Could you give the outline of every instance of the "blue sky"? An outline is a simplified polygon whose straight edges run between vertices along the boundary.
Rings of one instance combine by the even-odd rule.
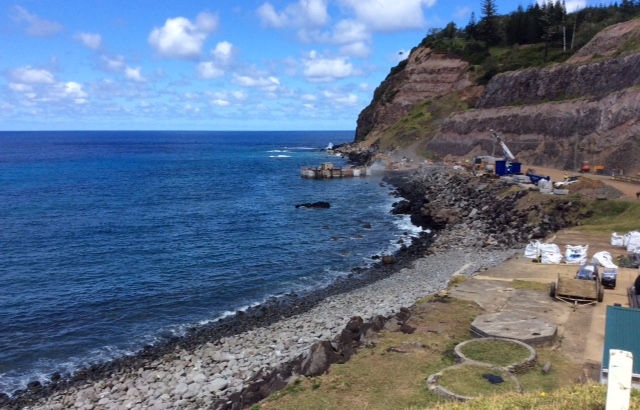
[[[479,16],[480,0],[354,0],[242,1],[52,0],[0,1],[0,130],[348,130],[355,129],[358,114],[371,100],[374,90],[404,55],[421,41],[430,28],[443,27],[451,20],[464,27],[473,11]],[[522,2],[503,0],[497,2],[499,14],[511,12]],[[584,5],[584,0],[575,0],[582,3],[566,2],[569,9]]]

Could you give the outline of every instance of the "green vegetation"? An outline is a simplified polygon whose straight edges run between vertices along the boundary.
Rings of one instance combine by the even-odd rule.
[[[465,365],[458,367],[444,370],[442,377],[438,379],[438,384],[451,392],[469,397],[475,397],[505,394],[517,391],[517,385],[505,372],[495,368],[489,368],[471,365]],[[488,373],[502,377],[504,382],[496,384],[491,384],[481,376]]]
[[[593,216],[583,220],[579,229],[594,232],[616,232],[625,233],[632,230],[636,230],[640,228],[640,202],[632,200],[618,199],[619,200],[594,201],[589,205]]]
[[[451,53],[477,66],[483,74],[477,78],[480,84],[487,83],[491,77],[498,73],[531,67],[536,67],[564,61],[594,37],[601,30],[611,25],[629,20],[640,16],[640,3],[629,0],[604,6],[587,7],[572,13],[568,13],[561,2],[532,3],[525,10],[521,5],[514,11],[504,15],[497,14],[498,10],[493,0],[482,0],[482,18],[477,22],[473,13],[467,27],[459,28],[452,22],[447,24],[444,29],[431,29],[428,35],[422,40],[421,45],[446,53]],[[617,55],[639,51],[640,45],[636,40],[630,40],[620,46]]]
[[[497,340],[480,340],[466,344],[461,350],[464,355],[470,359],[502,367],[521,362],[529,356],[529,351],[522,346],[512,342]]]
[[[511,280],[511,286],[516,289],[527,289],[545,291],[545,292],[549,290],[549,283],[544,283],[531,281],[519,280]]]
[[[429,391],[426,386],[426,378],[455,364],[453,349],[457,344],[472,337],[469,331],[470,324],[483,310],[475,303],[448,297],[433,296],[418,303],[412,310],[412,318],[408,323],[418,328],[412,335],[398,332],[382,332],[375,342],[375,347],[361,350],[345,364],[333,365],[329,373],[318,377],[298,379],[283,391],[274,394],[260,403],[258,408],[263,410],[332,409],[350,408],[359,409],[408,409],[447,408],[447,400]],[[550,360],[554,365],[550,373],[545,375],[540,370],[541,366],[525,374],[517,376],[526,392],[549,392],[573,382],[573,378],[578,372],[578,367],[559,353],[550,349],[537,349],[540,364]],[[481,371],[476,368],[465,374],[457,374],[454,378],[470,377],[477,384],[474,390],[461,389],[459,393],[467,395],[497,393],[496,387],[474,372]],[[513,391],[513,382],[507,377],[503,377],[506,382],[499,389],[512,385],[504,390]],[[444,373],[444,382],[450,387],[455,386],[446,379],[453,374]],[[482,368],[481,372],[496,374],[492,369]],[[389,348],[396,349],[405,353],[394,351]],[[506,400],[511,400],[512,396],[508,395]]]
[[[463,403],[451,402],[433,405],[430,409],[437,410],[519,410],[523,409],[540,410],[570,409],[577,410],[587,410],[604,409],[606,398],[606,385],[592,383],[584,385],[574,385],[551,392],[542,390],[527,392],[522,395],[513,393],[497,396],[490,396]],[[630,408],[632,410],[640,410],[640,391],[632,390]],[[422,410],[427,408],[413,407],[410,410]]]
[[[461,101],[457,95],[451,94],[441,98],[432,100],[428,100],[418,104],[398,121],[383,132],[380,138],[380,149],[387,149],[392,146],[399,147],[406,147],[418,140],[425,142],[431,140],[439,128],[440,122],[449,115],[454,112],[461,111],[469,108],[467,103]],[[429,153],[421,152],[422,156],[429,157]]]

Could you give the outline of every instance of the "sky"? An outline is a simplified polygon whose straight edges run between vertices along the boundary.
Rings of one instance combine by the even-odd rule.
[[[431,28],[441,28],[451,21],[462,27],[468,23],[472,11],[480,18],[480,0],[258,0],[192,0],[178,1],[156,0],[35,0],[13,1],[0,0],[0,131],[31,130],[355,130],[358,113],[370,103],[375,89],[387,75],[425,36]],[[497,0],[498,14],[507,14],[523,3],[516,0]],[[585,6],[585,0],[566,1],[569,10]]]

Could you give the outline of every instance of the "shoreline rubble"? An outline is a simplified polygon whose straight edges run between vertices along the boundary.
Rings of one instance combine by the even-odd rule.
[[[397,314],[401,308],[412,305],[419,299],[444,289],[454,273],[469,275],[496,265],[513,255],[518,247],[535,234],[530,233],[535,227],[521,224],[509,226],[509,232],[501,237],[490,233],[494,209],[510,221],[522,221],[519,215],[506,215],[494,198],[491,207],[478,207],[478,203],[504,187],[499,184],[492,188],[488,182],[479,190],[470,188],[469,184],[479,184],[467,176],[426,169],[413,174],[405,173],[387,180],[396,187],[396,193],[406,199],[395,204],[393,212],[409,214],[416,225],[437,227],[437,233],[423,233],[408,246],[403,246],[394,256],[394,264],[381,264],[369,269],[355,268],[348,277],[338,279],[328,287],[302,295],[290,294],[278,299],[273,298],[261,305],[201,328],[194,328],[185,337],[175,338],[161,345],[145,348],[137,355],[94,366],[52,386],[36,386],[15,399],[0,401],[0,407],[32,409],[125,409],[196,408],[237,409],[247,407],[247,392],[254,402],[285,386],[287,381],[281,377],[277,383],[266,388],[263,378],[270,373],[293,374],[316,340],[332,341],[339,336],[354,317],[369,319]],[[442,209],[449,209],[462,201],[465,207],[456,214],[439,215]],[[251,389],[258,385],[264,387],[259,394]],[[510,232],[524,228],[517,237]],[[562,225],[557,223],[548,229]]]

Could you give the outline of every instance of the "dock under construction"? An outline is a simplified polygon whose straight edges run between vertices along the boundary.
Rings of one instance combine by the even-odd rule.
[[[339,178],[360,177],[368,175],[372,175],[370,169],[365,167],[361,168],[344,168],[334,167],[333,163],[329,162],[321,164],[318,168],[304,167],[301,170],[301,177],[304,178],[318,179],[329,178]]]

